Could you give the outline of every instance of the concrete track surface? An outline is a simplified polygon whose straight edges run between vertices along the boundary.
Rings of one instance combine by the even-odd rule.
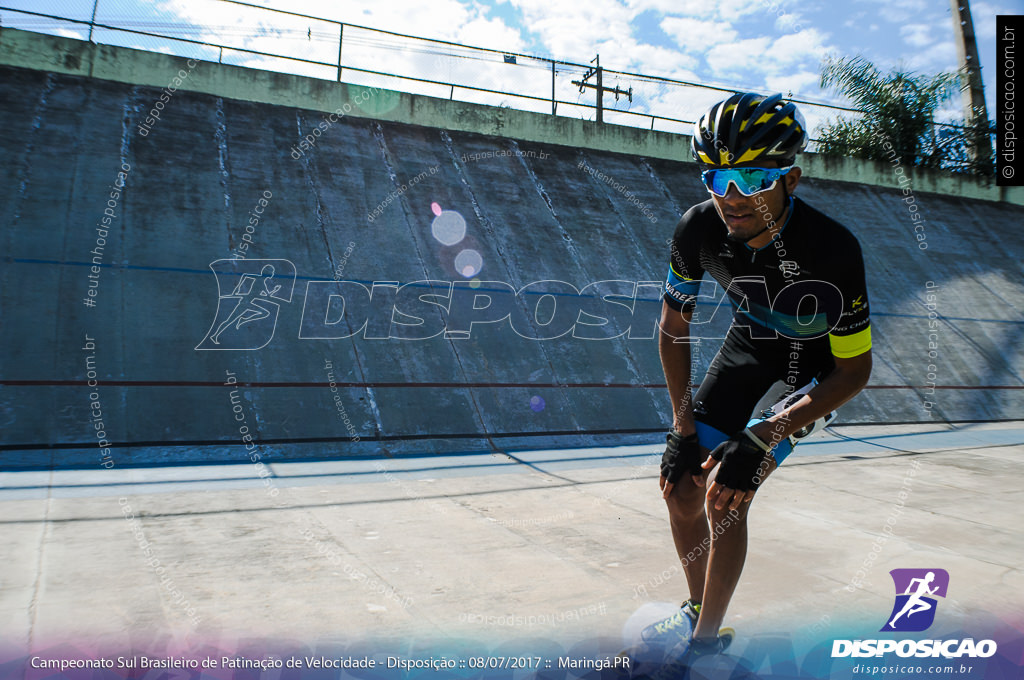
[[[251,464],[90,471],[25,471],[2,473],[0,499],[6,551],[0,638],[51,657],[61,650],[170,649],[206,655],[211,649],[279,649],[340,650],[360,640],[375,652],[462,640],[473,654],[520,645],[535,655],[590,639],[604,651],[622,643],[623,624],[650,602],[679,602],[687,589],[670,544],[666,513],[656,488],[657,447],[634,446],[357,461],[271,464],[267,483]],[[1024,449],[1024,430],[1019,423],[966,426],[839,427],[800,447],[760,491],[751,511],[750,548],[744,576],[725,622],[740,631],[734,654],[755,666],[763,662],[763,647],[786,642],[799,650],[824,638],[874,637],[892,608],[891,568],[944,568],[951,584],[929,636],[984,638],[1020,628],[1024,583],[1018,507],[1023,499],[1016,468]]]

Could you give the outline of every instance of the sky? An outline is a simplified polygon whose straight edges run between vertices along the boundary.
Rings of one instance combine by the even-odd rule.
[[[895,66],[928,75],[958,68],[950,3],[939,0],[718,0],[431,0],[427,2],[363,0],[250,0],[256,4],[352,24],[507,52],[585,64],[599,54],[604,68],[736,89],[783,93],[803,100],[849,105],[839,94],[819,88],[820,67],[824,57],[865,57],[884,70]],[[343,80],[550,113],[551,79],[550,64],[519,57],[515,65],[505,64],[500,54],[485,55],[348,28],[343,39],[343,65],[535,96],[539,101],[459,90],[457,96],[449,87],[383,78],[351,69]],[[338,25],[285,16],[214,0],[97,0],[97,21],[159,32],[174,29],[194,39],[331,63],[337,62]],[[689,121],[726,94],[720,92],[655,84],[623,76],[606,76],[605,85],[633,88],[633,101],[607,96],[605,107]],[[332,78],[335,69],[165,42],[137,36],[97,32],[97,40],[253,66]],[[998,14],[1024,14],[1024,0],[984,0],[971,5],[981,59],[986,99],[991,108],[995,83],[995,21]],[[581,94],[572,81],[583,76],[583,68],[559,67],[555,77],[560,114],[593,119],[593,110],[571,107],[572,102],[594,103],[592,90]],[[94,1],[8,0],[7,5],[88,20]],[[803,107],[812,128],[839,114],[833,110]],[[609,112],[606,121],[649,127],[652,119]],[[942,111],[946,118],[960,115],[961,101],[957,96]],[[4,26],[16,26],[24,16],[0,11]],[[688,131],[688,126],[655,121],[657,129]],[[82,29],[69,25],[52,32],[81,36]]]

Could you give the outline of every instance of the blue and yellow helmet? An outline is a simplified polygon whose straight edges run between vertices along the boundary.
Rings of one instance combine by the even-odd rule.
[[[792,165],[797,154],[805,148],[807,141],[806,123],[794,103],[783,100],[781,94],[766,96],[754,93],[738,93],[716,104],[694,124],[692,143],[693,158],[706,165],[727,166],[764,161],[776,161],[783,166]]]

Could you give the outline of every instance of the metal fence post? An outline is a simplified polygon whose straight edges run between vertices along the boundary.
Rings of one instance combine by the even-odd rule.
[[[341,83],[341,42],[345,35],[345,24],[339,24],[338,27],[338,82]]]

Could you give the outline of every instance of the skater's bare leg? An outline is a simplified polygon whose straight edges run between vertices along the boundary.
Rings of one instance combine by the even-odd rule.
[[[701,612],[693,637],[698,640],[711,640],[716,639],[743,568],[747,550],[747,513],[751,503],[745,501],[733,510],[728,506],[717,508],[714,499],[708,498],[707,511],[711,529],[711,546],[707,566]],[[771,460],[766,478],[777,466]]]
[[[705,506],[705,488],[696,484],[690,476],[686,475],[675,484],[666,500],[674,544],[687,581],[690,597],[695,602],[702,602],[708,563],[708,548],[710,544],[710,533]],[[702,453],[707,454],[706,448]]]

